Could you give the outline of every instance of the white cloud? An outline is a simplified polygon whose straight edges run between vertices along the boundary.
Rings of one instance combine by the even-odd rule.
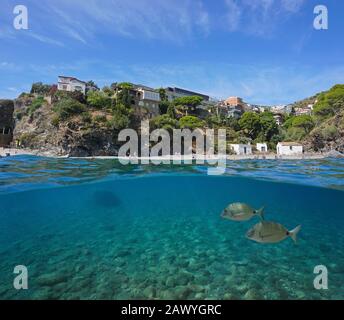
[[[199,33],[207,36],[210,26],[209,15],[201,0],[179,0],[175,1],[153,0],[127,1],[129,0],[90,0],[86,1],[82,0],[51,0],[43,7],[35,7],[37,11],[43,10],[46,15],[36,15],[42,17],[46,16],[44,23],[47,23],[49,27],[55,27],[68,37],[81,42],[85,44],[90,40],[96,39],[98,35],[117,35],[134,38],[153,39],[180,42],[193,35]]]
[[[292,15],[297,13],[301,8],[305,1],[306,0],[225,0],[227,11],[225,18],[227,25],[227,29],[230,31],[240,31],[251,34],[263,36],[270,36],[271,33],[278,24],[282,23]]]
[[[233,0],[226,0],[227,10],[226,18],[229,30],[230,31],[236,31],[238,28],[240,23],[241,15],[242,13],[240,8],[237,3]]]
[[[298,12],[301,8],[305,1],[306,0],[282,0],[282,5],[284,9],[290,12]]]
[[[64,45],[62,42],[51,38],[40,34],[38,34],[34,32],[27,32],[26,35],[39,41],[46,44],[58,46],[63,47]]]

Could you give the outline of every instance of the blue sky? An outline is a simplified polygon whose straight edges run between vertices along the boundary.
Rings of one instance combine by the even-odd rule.
[[[270,105],[289,103],[327,89],[337,83],[344,83],[344,1],[330,0],[141,0],[20,0],[0,0],[0,98],[12,98],[30,89],[32,82],[41,81],[48,83],[56,83],[58,75],[72,75],[84,80],[93,80],[100,86],[120,81],[128,81],[156,87],[165,86],[178,86],[198,91],[219,98],[235,95],[243,97],[247,102]],[[29,30],[15,30],[13,26],[13,7],[18,4],[26,5],[29,11]],[[319,4],[325,4],[329,11],[329,29],[320,31],[313,29],[314,7]]]

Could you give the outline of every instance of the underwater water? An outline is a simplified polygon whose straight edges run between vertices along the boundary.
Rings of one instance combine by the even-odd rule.
[[[114,160],[49,159],[32,157],[0,158],[0,299],[344,299],[344,160],[300,161],[249,161],[229,162],[226,174],[221,176],[207,176],[205,166],[122,166]],[[266,207],[266,220],[280,222],[290,230],[302,224],[297,246],[289,238],[278,244],[259,244],[246,239],[245,233],[259,221],[257,217],[242,223],[220,219],[221,212],[230,202],[246,202],[255,208]],[[16,265],[26,265],[29,272],[29,289],[18,291],[13,288],[13,270]],[[328,290],[315,290],[313,268],[318,265],[325,265],[328,270]]]

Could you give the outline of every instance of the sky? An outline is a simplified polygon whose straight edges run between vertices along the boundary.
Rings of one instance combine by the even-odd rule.
[[[154,87],[176,86],[206,94],[221,99],[230,96],[239,96],[249,103],[266,105],[287,104],[328,89],[335,84],[344,82],[344,1],[332,0],[112,0],[20,0],[0,0],[0,98],[14,98],[22,92],[29,91],[33,82],[56,83],[59,75],[74,76],[86,81],[93,80],[101,87],[116,82],[127,81]],[[316,30],[313,26],[315,5],[324,4],[328,9],[328,30]],[[17,4],[26,6],[28,10],[28,30],[17,30],[12,26],[16,14],[12,13]]]

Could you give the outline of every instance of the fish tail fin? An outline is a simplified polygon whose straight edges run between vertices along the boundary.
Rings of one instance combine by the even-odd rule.
[[[261,219],[261,220],[265,220],[264,214],[265,208],[265,207],[264,207],[260,208],[261,209],[255,211],[255,214],[259,216]]]
[[[297,235],[301,229],[301,225],[298,226],[294,229],[290,231],[289,232],[290,237],[291,237],[295,244],[296,242],[297,244]]]

